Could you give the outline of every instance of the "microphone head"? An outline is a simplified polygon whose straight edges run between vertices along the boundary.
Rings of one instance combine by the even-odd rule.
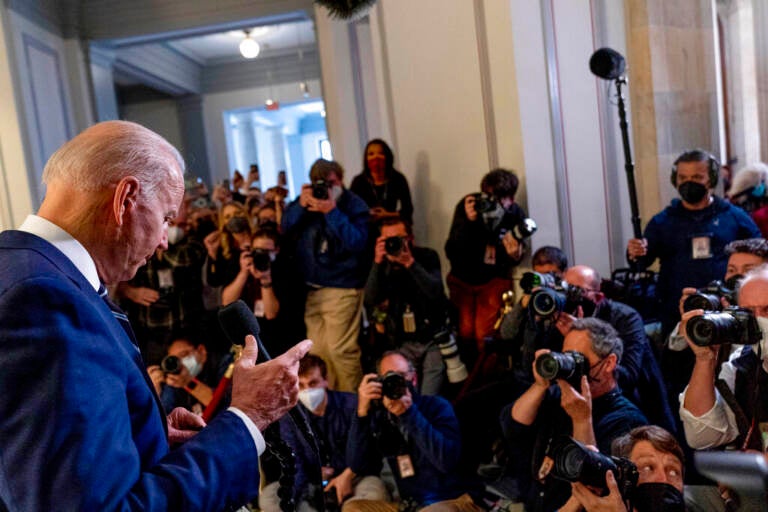
[[[231,343],[239,345],[244,345],[246,335],[251,334],[258,339],[260,332],[260,326],[255,316],[251,310],[242,299],[219,309],[218,318],[222,329]]]
[[[604,79],[611,80],[617,79],[623,75],[626,67],[626,62],[624,58],[621,54],[610,48],[605,47],[599,49],[592,54],[589,63],[591,72],[597,76]]]

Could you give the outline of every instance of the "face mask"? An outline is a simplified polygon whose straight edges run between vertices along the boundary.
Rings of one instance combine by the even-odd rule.
[[[179,242],[184,236],[184,231],[181,227],[177,226],[169,226],[167,236],[168,234],[168,241],[169,245],[173,245]]]
[[[683,495],[680,491],[670,484],[664,483],[647,483],[638,485],[632,494],[632,506],[639,512],[685,512],[685,505]]]
[[[316,388],[309,388],[299,391],[298,395],[298,399],[309,411],[315,411],[321,404],[325,396],[325,389],[321,387]]]
[[[330,188],[329,195],[334,201],[338,201],[338,200],[341,196],[343,191],[342,187],[338,185],[335,185]]]
[[[678,187],[678,191],[682,199],[686,202],[692,204],[700,203],[707,193],[707,187],[699,183],[687,181]]]
[[[197,377],[202,369],[202,366],[194,355],[191,354],[182,358],[181,362],[187,369],[192,377]]]

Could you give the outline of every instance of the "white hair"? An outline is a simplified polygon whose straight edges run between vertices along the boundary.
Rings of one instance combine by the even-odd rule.
[[[135,176],[141,184],[144,192],[153,194],[157,188],[168,182],[171,173],[178,172],[182,177],[185,168],[183,159],[177,150],[160,135],[138,124],[126,121],[106,121],[90,127],[60,147],[50,158],[45,166],[42,178],[46,186],[56,182],[63,182],[77,190],[90,191],[102,190],[128,176]]]

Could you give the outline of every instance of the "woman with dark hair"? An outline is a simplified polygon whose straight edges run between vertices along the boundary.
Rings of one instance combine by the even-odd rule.
[[[412,224],[413,207],[408,183],[405,176],[393,167],[394,157],[391,149],[383,139],[373,139],[367,143],[363,157],[363,171],[353,179],[350,190],[364,200],[371,210],[372,221],[375,222],[387,217],[397,214],[408,223]]]

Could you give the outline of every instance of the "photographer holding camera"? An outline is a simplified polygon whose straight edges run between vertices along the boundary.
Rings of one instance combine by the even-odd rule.
[[[622,495],[615,473],[609,470],[605,475],[605,483],[601,485],[608,493],[602,496],[597,494],[581,481],[572,482],[572,497],[559,511],[564,512],[576,512],[582,510],[589,512],[685,512],[685,504],[683,495],[684,459],[683,451],[674,436],[662,428],[654,425],[648,425],[635,428],[625,435],[615,440],[612,447],[612,452],[615,457],[620,457],[634,465],[637,479],[636,483],[628,485],[627,495]],[[624,505],[628,498],[632,508]]]
[[[543,482],[531,480],[531,467],[539,468],[543,450],[550,439],[559,435],[572,435],[577,441],[597,446],[606,453],[614,439],[635,427],[649,423],[641,411],[621,393],[616,380],[615,371],[623,351],[623,345],[615,330],[606,322],[593,318],[575,319],[563,342],[563,353],[553,353],[545,349],[538,351],[533,367],[535,382],[513,403],[504,408],[501,414],[502,428],[510,450],[510,460],[517,465],[511,468],[513,477],[517,478],[520,490],[527,499],[527,510],[553,511],[566,502],[571,489],[561,481],[548,479]]]
[[[764,265],[749,272],[742,281],[738,296],[738,308],[725,310],[719,313],[694,310],[684,313],[682,319],[686,339],[695,356],[695,362],[688,386],[680,396],[680,413],[688,444],[694,449],[706,449],[734,444],[737,448],[766,451],[762,433],[768,417],[768,403],[766,399],[768,387],[768,374],[765,369],[765,361],[768,356],[766,337],[768,330],[768,268]],[[729,344],[744,344],[743,348],[730,356],[720,351],[727,350]],[[727,359],[721,366],[718,362]]]
[[[201,414],[210,401],[213,395],[213,391],[216,387],[226,366],[221,369],[220,360],[208,352],[205,344],[190,333],[177,333],[168,347],[166,354],[159,365],[152,365],[147,367],[147,371],[166,410],[172,410],[177,407],[183,407],[197,414]]]
[[[443,397],[422,395],[416,391],[418,382],[414,366],[405,355],[396,350],[383,354],[378,366],[378,374],[366,374],[359,387],[357,414],[353,416],[347,449],[351,470],[357,474],[378,474],[382,467],[382,457],[386,458],[394,475],[402,502],[399,510],[413,510],[424,507],[428,510],[449,510],[457,512],[477,512],[481,510],[467,493],[467,488],[457,474],[461,447],[461,438],[458,421],[450,404]],[[398,512],[398,504],[371,500],[355,500],[345,504],[344,512]]]
[[[407,354],[415,361],[420,376],[421,392],[428,395],[438,394],[444,379],[444,366],[436,338],[439,332],[446,329],[447,301],[444,291],[438,254],[432,249],[414,246],[412,229],[397,216],[382,220],[381,234],[376,240],[374,262],[366,286],[364,302],[373,324],[374,345],[382,351],[396,348]]]
[[[480,186],[482,193],[468,194],[457,204],[445,249],[451,268],[447,278],[451,301],[458,310],[459,318],[458,332],[463,341],[473,341],[478,351],[482,352],[485,338],[493,332],[498,312],[502,305],[502,294],[512,288],[511,271],[522,260],[525,251],[524,234],[529,234],[522,223],[526,220],[526,213],[514,200],[520,182],[515,174],[505,169],[496,169],[483,176]]]
[[[370,262],[366,257],[369,210],[364,201],[343,186],[344,169],[336,162],[320,159],[311,166],[310,177],[312,183],[303,185],[300,197],[286,208],[282,220],[282,233],[289,243],[295,243],[296,257],[301,277],[308,288],[304,317],[308,337],[314,340],[313,352],[324,359],[328,366],[329,384],[334,389],[351,392],[356,389],[362,376],[358,338],[363,302],[363,291]]]

